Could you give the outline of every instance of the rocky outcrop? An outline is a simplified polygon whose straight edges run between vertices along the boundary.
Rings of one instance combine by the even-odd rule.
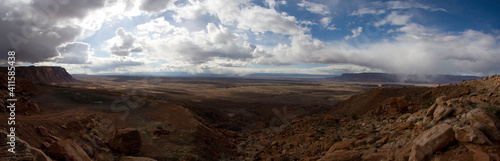
[[[455,136],[456,139],[461,142],[466,143],[483,144],[487,144],[491,145],[493,144],[487,137],[486,135],[476,128],[468,126],[464,127],[458,127],[454,128]]]
[[[467,113],[466,117],[467,119],[472,125],[480,130],[486,134],[489,138],[493,140],[500,141],[500,121],[497,117],[492,115],[485,110],[483,109],[475,109]]]
[[[85,152],[78,144],[71,140],[67,139],[68,140],[63,140],[52,143],[46,150],[49,155],[59,160],[63,160],[82,161],[92,161],[88,155]]]
[[[331,109],[328,113],[333,115],[342,116],[363,115],[370,112],[380,115],[381,114],[404,112],[411,109],[409,109],[410,105],[413,112],[420,107],[422,101],[421,95],[431,88],[414,87],[409,88],[375,88],[358,95],[355,95],[344,101],[340,103],[334,108]]]
[[[122,129],[117,129],[112,132],[112,134],[110,144],[111,148],[116,151],[127,154],[134,154],[139,152],[142,145],[142,141],[141,136],[138,130],[133,128],[124,128]]]
[[[403,97],[399,97],[397,98],[390,98],[389,103],[389,113],[403,113],[409,110],[408,109],[409,104],[407,100]]]
[[[453,134],[453,130],[451,126],[447,124],[443,123],[435,126],[421,134],[412,142],[415,144],[412,145],[409,161],[419,161],[423,160],[434,152],[443,148],[456,140]]]
[[[453,112],[453,109],[450,107],[443,105],[437,105],[437,106],[433,113],[433,121],[439,121],[446,117]]]
[[[245,142],[244,147],[252,150],[244,151],[251,153],[253,149],[257,149],[257,159],[267,160],[271,159],[278,160],[283,156],[287,156],[289,160],[410,160],[500,160],[498,144],[500,116],[500,76],[492,76],[481,80],[460,83],[456,85],[442,86],[431,88],[375,88],[359,95],[354,96],[343,102],[339,103],[337,107],[330,110],[329,115],[316,115],[291,121],[291,123],[278,133],[259,134],[258,137],[253,136]],[[253,140],[264,140],[258,142]]]

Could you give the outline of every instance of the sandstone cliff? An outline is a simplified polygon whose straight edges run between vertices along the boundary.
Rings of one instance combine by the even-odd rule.
[[[30,66],[28,67],[16,67],[15,70],[16,74],[16,78],[23,78],[30,81],[35,84],[47,84],[56,83],[67,82],[76,81],[64,68],[60,67],[44,67],[46,66],[40,67]],[[7,72],[7,68],[3,67],[1,71],[3,72],[1,73],[5,73]]]

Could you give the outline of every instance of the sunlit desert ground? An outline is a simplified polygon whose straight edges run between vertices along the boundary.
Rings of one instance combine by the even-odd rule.
[[[189,108],[200,116],[214,124],[223,128],[244,129],[249,125],[260,124],[261,129],[269,125],[269,121],[275,116],[272,109],[280,111],[285,110],[297,117],[304,116],[329,110],[339,102],[366,90],[377,86],[377,84],[344,83],[324,81],[319,79],[279,78],[255,78],[195,77],[159,77],[137,76],[133,77],[125,76],[88,76],[78,75],[74,77],[81,81],[61,84],[76,89],[85,89],[113,91],[128,95],[144,97],[152,97]],[[102,94],[89,94],[88,98],[95,97],[91,99],[95,108],[106,104],[109,106],[115,98],[111,98]],[[60,99],[65,94],[58,94]]]

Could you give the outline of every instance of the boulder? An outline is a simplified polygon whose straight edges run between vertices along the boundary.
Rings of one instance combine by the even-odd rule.
[[[67,139],[68,140],[63,140],[52,143],[51,145],[46,151],[49,155],[58,160],[62,160],[83,161],[92,161],[88,155],[85,152],[78,144],[71,140]]]
[[[433,116],[433,114],[435,110],[438,105],[435,103],[429,107],[426,112],[426,115],[424,116]]]
[[[464,101],[459,98],[454,98],[449,100],[448,100],[444,103],[448,106],[456,109],[459,108],[465,108],[464,104],[461,102]]]
[[[425,131],[421,134],[414,140],[410,146],[412,146],[410,154],[409,161],[419,161],[424,160],[426,156],[430,155],[436,151],[441,149],[445,147],[456,140],[454,136],[452,127],[448,124],[442,123],[431,128]]]
[[[409,116],[407,120],[405,121],[408,122],[416,122],[419,120],[414,116]]]
[[[366,144],[366,140],[359,140],[355,142],[355,146],[358,147]]]
[[[474,144],[465,144],[465,146],[469,151],[473,152],[473,161],[491,161],[496,159],[492,159],[492,158],[489,154],[482,150],[481,146]]]
[[[500,141],[500,129],[499,131],[500,124],[500,120],[495,116],[487,112],[486,110],[477,108],[471,111],[466,114],[466,117],[469,122],[480,130],[485,134],[487,135],[490,140]]]
[[[447,106],[443,105],[437,105],[437,106],[433,113],[433,121],[437,121],[436,122],[441,120],[446,117],[451,113],[453,112],[453,109]]]
[[[48,131],[45,127],[40,125],[41,126],[39,126],[36,128],[38,132],[41,136],[49,136],[50,135]]]
[[[395,121],[398,122],[405,122],[408,118],[409,117],[412,115],[409,113],[407,113],[402,115]]]
[[[484,133],[477,129],[469,126],[465,126],[467,127],[460,127],[454,128],[455,136],[456,139],[461,142],[466,143],[485,144],[493,145],[492,144],[492,142],[486,137]]]
[[[327,153],[331,153],[338,150],[347,150],[351,148],[355,145],[356,139],[348,139],[350,140],[346,140],[335,143],[333,146],[331,146],[327,152]]]
[[[444,105],[445,101],[443,100],[447,97],[446,96],[442,96],[437,98],[436,97],[435,103],[439,105]]]
[[[114,150],[122,153],[129,154],[134,154],[139,152],[142,145],[142,142],[140,134],[138,130],[133,128],[125,128],[121,129],[117,129],[112,132],[112,135],[110,143],[110,147]]]
[[[408,160],[409,161],[420,161],[425,160],[426,157],[433,153],[432,149],[426,148],[422,146],[417,145],[413,145],[415,146],[411,147],[410,156]]]
[[[389,138],[389,136],[386,136],[382,138],[375,142],[376,143],[379,145],[382,145],[388,142]]]
[[[326,153],[325,156],[321,157],[318,161],[354,161],[361,160],[361,156],[362,156],[361,152],[357,151],[351,151],[341,150],[337,150],[337,151],[330,153]]]
[[[444,105],[444,100],[445,96],[442,96],[436,99],[434,104],[430,107],[427,109],[426,116],[432,116],[434,112],[434,111],[438,105]]]
[[[409,128],[413,126],[414,124],[414,122],[405,122],[398,124],[398,128],[396,129],[400,130],[404,130]]]
[[[475,151],[473,157],[474,161],[491,161],[492,159],[487,153],[479,151]]]

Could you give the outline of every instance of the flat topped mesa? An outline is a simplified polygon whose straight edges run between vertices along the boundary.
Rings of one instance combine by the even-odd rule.
[[[60,67],[39,66],[39,67],[32,66],[29,66],[25,67],[16,67],[15,70],[16,74],[15,76],[19,78],[23,78],[32,82],[35,84],[47,84],[56,83],[69,82],[76,81],[64,68]],[[1,70],[2,74],[7,72],[7,68],[3,67]]]

